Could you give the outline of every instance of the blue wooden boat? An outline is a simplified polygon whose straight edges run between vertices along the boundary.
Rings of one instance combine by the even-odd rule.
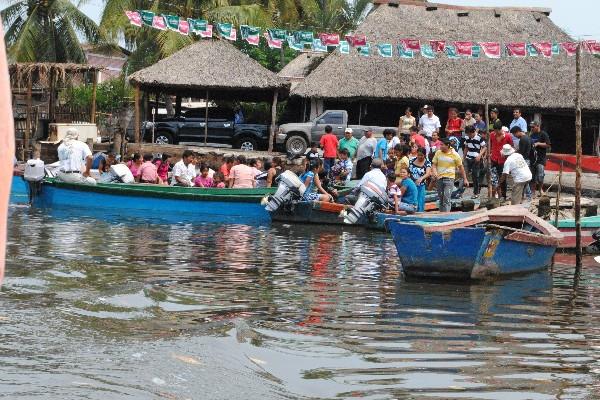
[[[78,215],[86,215],[86,210],[93,209],[93,215],[97,216],[99,211],[104,211],[107,216],[121,215],[125,218],[142,218],[154,221],[166,221],[170,223],[205,222],[256,223],[270,223],[270,215],[260,203],[264,196],[274,193],[275,188],[237,189],[198,188],[175,187],[158,185],[109,183],[93,185],[67,183],[51,178],[45,178],[42,184],[40,192],[34,196],[32,206],[43,208],[68,208],[76,211]]]
[[[562,235],[556,228],[519,206],[506,206],[497,209],[479,213],[457,220],[428,225],[404,222],[392,219],[386,220],[385,224],[392,234],[405,276],[422,277],[445,278],[464,280],[478,280],[513,274],[524,273],[545,268],[550,265],[554,254]]]
[[[22,176],[17,175],[13,175],[11,185],[10,198],[9,200],[11,204],[29,204],[29,190],[27,182],[23,178]]]
[[[380,212],[376,212],[370,217],[368,221],[364,221],[364,226],[369,229],[385,231],[387,229],[385,221],[391,219],[407,223],[412,223],[426,225],[454,221],[472,216],[479,211],[465,212],[461,211],[447,212],[441,212],[431,211],[420,213],[399,215]]]

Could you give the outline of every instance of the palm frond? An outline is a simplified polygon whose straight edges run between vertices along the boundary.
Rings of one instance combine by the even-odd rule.
[[[59,15],[64,14],[65,18],[70,22],[71,29],[73,29],[84,37],[89,43],[96,43],[100,38],[100,31],[97,24],[90,18],[68,0],[55,0],[55,1],[51,9],[55,15]]]
[[[21,26],[18,32],[15,32],[15,39],[13,44],[8,49],[8,57],[17,62],[33,62],[37,61],[36,53],[39,48],[39,39],[41,36],[39,8],[35,7],[30,13],[28,17]]]
[[[254,4],[252,5],[228,6],[216,8],[207,12],[207,16],[212,19],[223,22],[229,22],[237,26],[244,24],[263,26],[270,26],[270,16],[263,7],[258,4]]]
[[[26,2],[18,2],[11,5],[2,10],[0,13],[3,25],[6,27],[10,27],[17,18],[21,17],[25,14],[26,8]]]

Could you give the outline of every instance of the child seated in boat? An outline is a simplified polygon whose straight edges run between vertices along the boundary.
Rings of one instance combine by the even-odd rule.
[[[143,162],[142,157],[139,153],[134,153],[131,159],[126,164],[127,166],[130,170],[134,178],[137,180],[139,179],[139,171],[141,166]]]
[[[168,174],[170,166],[171,161],[171,157],[168,153],[163,153],[160,159],[155,160],[154,163],[156,165],[157,169],[157,173],[159,177],[163,183],[167,183],[168,181]]]
[[[200,175],[197,176],[194,181],[194,186],[198,187],[207,188],[214,187],[214,183],[213,178],[212,179],[209,175],[210,168],[205,164],[201,164],[200,167]]]
[[[332,202],[333,200],[332,196],[328,194],[321,184],[321,181],[318,174],[323,170],[323,163],[321,159],[314,159],[310,161],[309,170],[302,175],[300,179],[304,184],[306,188],[302,199],[305,201],[317,201]]]
[[[348,150],[344,148],[345,149],[340,149],[338,153],[339,159],[334,165],[331,169],[331,175],[334,181],[334,182],[343,184],[347,183],[351,180],[353,164],[348,158],[349,154]]]
[[[386,189],[388,197],[389,206],[393,208],[394,212],[399,212],[399,206],[401,194],[398,185],[394,182],[396,182],[396,176],[394,172],[390,172],[386,175],[387,181],[387,187]]]
[[[318,147],[318,144],[315,142],[311,142],[311,146],[309,151],[306,154],[306,159],[309,161],[316,158],[320,158]]]
[[[162,182],[158,175],[156,165],[152,163],[153,158],[153,154],[145,154],[143,157],[143,164],[139,167],[138,177],[136,177],[136,181],[143,183],[157,184]]]
[[[222,172],[218,171],[219,172],[215,172],[213,176],[213,181],[214,187],[219,188],[225,188],[226,186],[224,180],[225,182],[225,178]]]

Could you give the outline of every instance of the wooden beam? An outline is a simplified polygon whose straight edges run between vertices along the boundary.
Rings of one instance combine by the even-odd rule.
[[[209,98],[209,92],[207,89],[206,93],[205,102],[205,117],[204,136],[204,143],[206,146],[207,142],[208,120]]]
[[[182,97],[179,93],[178,95],[176,95],[175,114],[175,116],[181,116],[181,111]]]
[[[29,151],[32,123],[31,119],[32,115],[32,77],[30,73],[28,80],[27,92],[26,105],[26,128],[24,134],[24,138],[22,154],[23,161],[26,161],[29,156],[30,155],[26,153]]]
[[[489,103],[488,99],[485,99],[485,112],[486,134],[486,138],[485,140],[487,144],[486,158],[487,160],[486,177],[487,183],[488,199],[492,198],[491,172],[491,160],[490,156],[491,152],[491,140],[489,126]]]
[[[136,85],[134,94],[135,104],[135,109],[134,107],[135,115],[135,124],[134,128],[135,136],[135,141],[136,143],[140,143],[140,126],[141,122],[140,117],[140,89],[138,85],[137,87]]]
[[[276,123],[277,113],[278,91],[279,90],[275,90],[274,93],[271,110],[271,122],[269,140],[268,148],[268,152],[272,152],[273,150],[273,146],[275,138]]]
[[[581,61],[582,45],[580,41],[577,47],[576,62],[576,80],[575,84],[576,90],[575,104],[576,112],[575,124],[576,136],[576,158],[575,181],[575,202],[574,206],[575,210],[576,251],[574,282],[575,287],[579,284],[582,266],[582,254],[581,231],[581,175],[582,171],[581,167],[582,149],[581,135],[582,129],[581,96]]]
[[[95,124],[96,120],[96,109],[97,87],[97,82],[98,72],[94,70],[92,72],[92,94],[91,107],[91,111],[90,122],[94,124]]]

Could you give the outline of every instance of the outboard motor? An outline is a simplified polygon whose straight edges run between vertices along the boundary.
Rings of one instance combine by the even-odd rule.
[[[42,182],[45,176],[45,165],[43,161],[39,159],[31,159],[26,162],[23,178],[28,182],[29,190],[29,203],[32,204],[34,197],[39,194],[41,190]]]
[[[368,213],[378,209],[386,208],[388,200],[386,192],[370,180],[361,186],[358,199],[353,207],[351,208],[343,215],[345,224],[355,224],[364,216]]]
[[[283,172],[278,178],[279,182],[277,190],[275,194],[264,198],[263,201],[266,210],[273,213],[284,205],[296,200],[301,199],[306,189],[306,187],[296,174],[288,170]]]

